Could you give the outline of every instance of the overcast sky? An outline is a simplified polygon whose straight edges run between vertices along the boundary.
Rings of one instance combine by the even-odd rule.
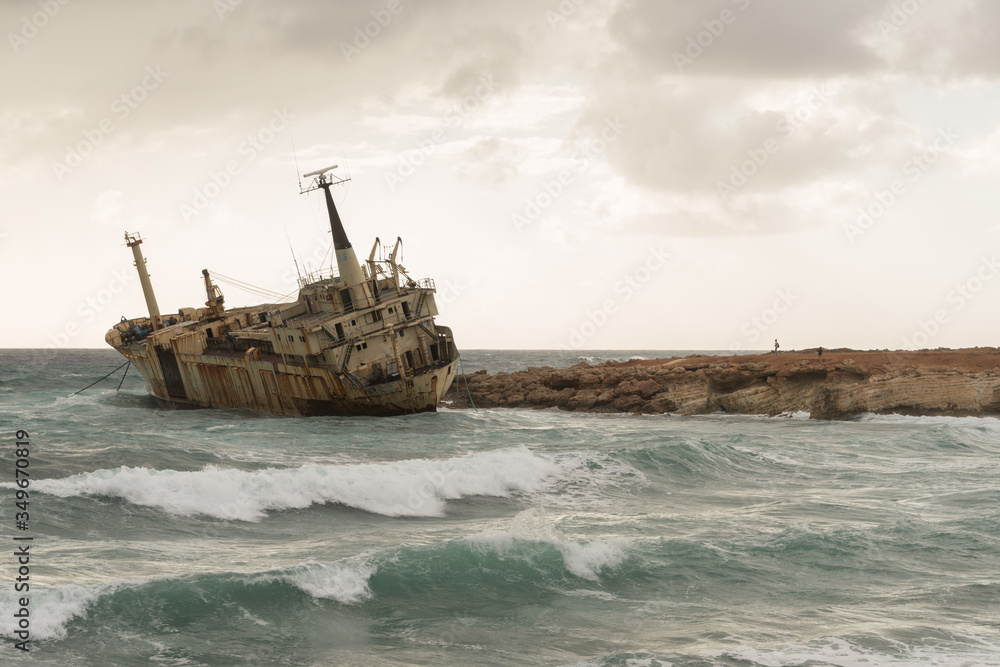
[[[104,332],[119,319],[147,313],[123,232],[139,232],[161,312],[204,304],[203,267],[284,294],[296,289],[293,256],[312,269],[329,262],[330,235],[320,195],[300,195],[297,174],[338,163],[352,181],[334,192],[350,238],[362,258],[378,236],[384,244],[403,237],[403,263],[413,276],[437,280],[441,323],[452,327],[460,348],[741,349],[828,347],[885,348],[996,346],[1000,297],[1000,86],[1000,3],[970,0],[513,0],[501,3],[451,0],[122,2],[38,0],[0,3],[2,77],[0,191],[1,347],[104,347]],[[228,306],[253,305],[262,299],[223,284]]]

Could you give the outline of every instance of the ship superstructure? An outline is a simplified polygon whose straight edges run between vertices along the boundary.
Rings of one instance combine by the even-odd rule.
[[[180,308],[175,315],[161,315],[147,274],[139,236],[125,233],[126,244],[132,249],[150,316],[122,320],[106,333],[106,341],[134,364],[154,397],[165,406],[180,408],[247,408],[263,412],[295,416],[326,415],[392,415],[434,410],[454,379],[458,354],[450,328],[436,325],[435,285],[432,279],[413,280],[397,260],[402,241],[398,237],[387,258],[377,237],[365,264],[359,262],[344,228],[329,188],[345,181],[331,175],[334,166],[307,174],[313,186],[303,191],[323,190],[329,216],[337,268],[336,274],[314,274],[300,279],[297,301],[227,309],[222,293],[207,270],[202,271],[207,298],[204,308]]]

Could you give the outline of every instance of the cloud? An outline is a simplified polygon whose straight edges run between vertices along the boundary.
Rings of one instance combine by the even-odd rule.
[[[518,164],[522,159],[522,151],[515,141],[498,137],[480,138],[476,139],[474,144],[461,153],[459,171],[464,177],[472,179],[490,189],[501,190],[518,176]]]
[[[876,23],[877,4],[866,0],[799,0],[792,2],[777,0],[715,0],[693,3],[682,0],[626,0],[621,5],[610,23],[610,32],[632,65],[652,76],[683,71],[698,75],[754,77],[810,77],[868,73],[880,67],[880,60],[861,39],[864,32]],[[691,61],[687,64],[674,58],[677,53]]]

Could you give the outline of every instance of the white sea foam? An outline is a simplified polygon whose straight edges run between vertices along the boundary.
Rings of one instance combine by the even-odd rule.
[[[313,504],[338,503],[386,516],[441,516],[446,501],[471,496],[507,497],[513,493],[530,493],[541,489],[562,474],[562,469],[549,459],[537,456],[524,446],[444,460],[417,459],[377,464],[334,465],[310,465],[288,469],[269,469],[251,472],[213,466],[197,471],[179,471],[124,467],[81,474],[62,479],[34,481],[32,489],[59,497],[90,496],[120,497],[134,504],[158,508],[172,514],[184,516],[203,514],[223,519],[250,521],[260,520],[268,510],[304,508]]]
[[[628,543],[626,539],[617,539],[607,542],[597,540],[581,542],[571,540],[558,531],[552,521],[533,508],[522,512],[515,516],[508,530],[488,530],[466,539],[480,548],[488,548],[502,555],[508,553],[517,542],[538,542],[551,544],[561,553],[566,570],[581,578],[597,581],[602,570],[615,568],[623,562],[626,556],[625,548]]]
[[[15,633],[18,629],[14,613],[20,609],[19,598],[28,596],[30,640],[63,639],[67,634],[67,626],[75,619],[86,619],[89,607],[101,598],[127,588],[135,588],[163,578],[150,578],[124,579],[86,585],[69,584],[51,587],[33,585],[28,593],[17,593],[10,589],[0,590],[0,636],[21,640]],[[353,560],[341,563],[323,563],[312,561],[281,570],[233,575],[246,583],[257,584],[278,580],[288,582],[314,598],[331,599],[346,604],[354,604],[373,597],[367,582],[377,569],[373,564],[359,560]],[[260,626],[268,624],[244,610],[244,614]]]
[[[995,645],[978,643],[959,645],[957,641],[948,646],[927,645],[914,647],[888,638],[875,636],[871,638],[879,648],[872,648],[860,645],[855,641],[835,637],[819,639],[806,645],[794,645],[773,651],[765,650],[740,649],[723,654],[718,657],[748,661],[753,664],[768,667],[781,667],[792,664],[820,664],[835,667],[868,667],[875,665],[906,667],[920,665],[932,667],[973,666],[979,667],[1000,666],[1000,658]],[[892,647],[888,652],[885,646]]]
[[[332,599],[345,604],[354,604],[373,597],[368,584],[369,579],[375,572],[377,568],[369,563],[336,563],[330,564],[314,562],[307,562],[279,576],[315,598]]]
[[[585,543],[568,541],[557,545],[570,572],[584,579],[597,580],[601,571],[605,569],[613,569],[622,563],[626,556],[624,548],[626,541],[622,539],[617,539],[611,542],[592,541]]]
[[[549,508],[565,508],[571,510],[581,510],[607,507],[612,504],[611,496],[620,493],[634,493],[649,483],[647,477],[640,471],[626,462],[613,452],[601,451],[597,452],[575,452],[555,455],[553,459],[563,471],[563,477],[558,484],[538,495],[537,504]]]
[[[18,629],[13,614],[20,609],[19,598],[27,596],[30,601],[28,607],[30,640],[59,639],[65,637],[67,624],[75,618],[87,618],[87,608],[102,596],[111,594],[133,582],[119,580],[117,581],[86,585],[66,585],[55,587],[43,587],[32,584],[29,593],[16,593],[8,588],[0,592],[0,634],[6,637],[17,638],[14,632]]]
[[[783,412],[775,414],[767,414],[761,413],[749,414],[718,412],[697,416],[698,419],[714,419],[724,421],[729,421],[747,419],[769,421],[780,420],[807,421],[811,420],[811,413],[807,411],[795,411],[793,412]]]
[[[1000,418],[992,417],[982,417],[970,416],[964,417],[942,416],[911,416],[896,414],[887,414],[883,415],[871,413],[866,413],[857,417],[857,421],[883,423],[899,423],[919,425],[943,425],[978,428],[1000,433]]]

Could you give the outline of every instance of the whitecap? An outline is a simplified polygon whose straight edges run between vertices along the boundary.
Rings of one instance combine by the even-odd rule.
[[[365,562],[325,563],[310,561],[289,569],[263,575],[262,579],[278,579],[288,582],[314,598],[335,600],[344,604],[355,604],[371,598],[373,595],[369,587],[369,579],[377,570],[376,566]]]
[[[63,479],[39,480],[32,485],[35,490],[60,497],[91,496],[119,497],[133,504],[151,507],[179,516],[204,515],[226,520],[259,521],[268,511],[302,508],[315,504],[336,503],[387,516],[441,516],[447,501],[472,496],[508,497],[516,493],[531,493],[542,489],[562,474],[562,468],[549,459],[538,456],[522,446],[443,460],[416,459],[377,464],[307,465],[298,468],[246,471],[209,465],[198,471],[181,471],[126,467],[80,474]]]
[[[504,556],[519,542],[545,543],[554,546],[561,554],[565,568],[575,576],[592,581],[597,581],[602,571],[616,568],[625,560],[628,541],[624,539],[617,539],[607,542],[596,540],[583,542],[571,540],[558,531],[553,522],[533,508],[515,515],[508,530],[489,530],[467,538],[469,542],[483,548],[488,548]]]
[[[981,417],[973,416],[956,417],[952,416],[912,416],[896,414],[882,414],[866,413],[856,417],[856,421],[894,424],[892,423],[923,425],[940,425],[958,427],[970,427],[1000,433],[1000,418],[985,416]]]
[[[15,637],[17,619],[12,615],[20,609],[19,599],[26,596],[29,601],[30,640],[60,639],[66,636],[66,627],[74,618],[86,618],[88,607],[104,595],[110,595],[135,581],[118,580],[116,581],[85,585],[72,584],[54,587],[46,587],[32,584],[29,593],[19,593],[9,590],[0,591],[0,610],[3,610],[3,619],[0,623],[0,634],[7,637]]]

